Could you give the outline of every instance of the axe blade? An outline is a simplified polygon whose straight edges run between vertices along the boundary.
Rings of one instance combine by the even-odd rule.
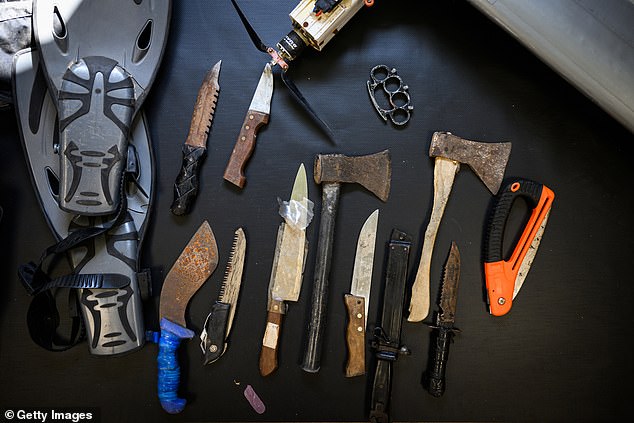
[[[469,165],[476,174],[493,194],[497,193],[504,177],[505,170],[511,151],[511,142],[489,143],[468,140],[454,135],[449,132],[435,132],[433,135],[429,153],[430,157],[443,157],[460,163]]]

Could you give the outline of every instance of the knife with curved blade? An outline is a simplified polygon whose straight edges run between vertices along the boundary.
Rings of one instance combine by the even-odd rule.
[[[218,250],[214,235],[207,221],[204,221],[182,252],[166,276],[161,290],[159,315],[161,328],[159,344],[158,365],[158,396],[164,410],[171,414],[179,413],[185,408],[186,400],[178,397],[177,392],[180,379],[180,369],[177,359],[176,352],[182,339],[191,339],[195,333],[186,327],[185,314],[188,303],[193,296],[214,271],[218,263]]]

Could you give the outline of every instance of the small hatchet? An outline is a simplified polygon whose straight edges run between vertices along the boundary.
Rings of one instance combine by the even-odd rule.
[[[429,223],[425,232],[420,262],[412,290],[409,311],[408,322],[420,322],[428,316],[430,301],[430,267],[434,243],[447,202],[451,191],[455,176],[459,171],[460,163],[468,164],[493,194],[497,193],[501,185],[511,149],[511,142],[497,143],[486,143],[467,140],[454,135],[448,132],[435,132],[432,138],[429,155],[435,157],[434,180],[434,195],[433,206]]]

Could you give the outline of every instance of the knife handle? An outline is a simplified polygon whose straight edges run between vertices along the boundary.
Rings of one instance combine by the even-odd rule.
[[[177,392],[180,380],[180,367],[177,360],[176,352],[182,339],[189,339],[194,336],[194,332],[188,329],[170,321],[163,317],[160,322],[161,333],[159,341],[159,351],[157,359],[158,367],[158,395],[162,408],[167,412],[171,414],[176,414],[182,411],[186,404],[186,400],[178,397]]]
[[[205,365],[209,364],[219,359],[225,351],[225,336],[229,313],[231,309],[231,304],[216,301],[212,306],[210,314],[207,319],[207,323],[205,329],[207,335],[204,346],[205,347],[204,364]]]
[[[432,354],[432,360],[427,379],[429,393],[435,397],[439,397],[443,395],[445,388],[445,372],[447,360],[448,359],[449,347],[453,333],[452,328],[440,326],[437,330],[433,346],[434,350]]]
[[[346,377],[353,377],[365,374],[365,298],[348,294],[346,294],[344,298],[345,303],[348,314],[348,323],[346,335],[346,340],[348,351],[348,360],[346,366]]]
[[[554,193],[544,185],[530,180],[515,179],[509,182],[497,196],[489,218],[484,247],[484,261],[485,279],[488,293],[490,310],[493,315],[498,316],[504,315],[511,309],[515,283],[521,265],[534,240],[549,212],[554,198]],[[511,211],[514,201],[520,197],[525,199],[532,209],[531,215],[509,260],[504,260],[502,251],[505,226]]]
[[[228,163],[224,173],[224,179],[232,183],[242,189],[247,181],[244,175],[244,171],[247,162],[251,156],[255,147],[256,137],[260,127],[268,123],[269,119],[269,115],[257,111],[249,110],[246,116],[239,135]]]
[[[174,199],[171,208],[171,212],[175,215],[179,216],[188,214],[199,190],[199,178],[201,165],[206,155],[206,147],[195,147],[188,144],[184,144],[182,150],[183,155],[182,166],[174,184]]]
[[[372,423],[390,423],[390,417],[388,411],[391,393],[391,383],[392,361],[380,359],[377,362],[374,378],[371,399],[371,403],[369,416]]]
[[[283,314],[273,311],[269,311],[267,315],[267,322],[265,332],[262,343],[262,347],[260,356],[259,365],[260,372],[262,376],[267,376],[277,369],[278,365],[277,355],[278,351],[279,339]]]

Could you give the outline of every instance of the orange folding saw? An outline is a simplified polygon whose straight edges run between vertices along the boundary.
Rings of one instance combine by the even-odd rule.
[[[510,182],[495,198],[495,204],[489,219],[484,251],[485,255],[484,269],[490,312],[496,316],[504,315],[511,309],[513,300],[519,291],[531,266],[541,240],[550,212],[555,195],[550,189],[539,183],[528,180],[517,179]],[[514,201],[519,198],[524,198],[532,209],[531,215],[513,251],[509,260],[504,260],[502,251],[505,227]]]

